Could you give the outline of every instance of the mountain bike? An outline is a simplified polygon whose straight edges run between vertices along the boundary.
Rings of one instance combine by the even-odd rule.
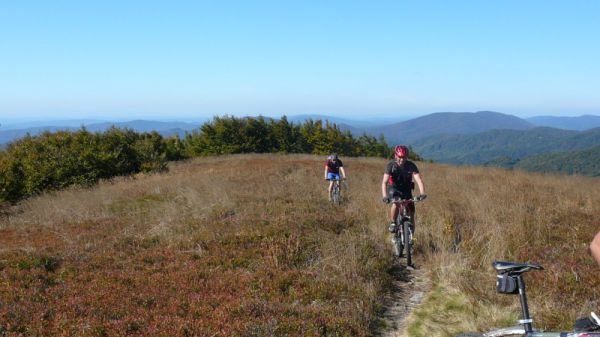
[[[414,211],[414,203],[422,201],[426,198],[426,194],[412,199],[390,198],[387,200],[393,203],[397,203],[399,208],[395,223],[396,224],[392,239],[394,252],[397,257],[406,256],[407,266],[412,266],[412,250],[414,226],[414,212],[410,211],[411,207]]]
[[[333,181],[333,184],[331,194],[331,202],[336,205],[340,205],[341,201],[341,185],[340,183],[341,179],[326,179],[329,181]]]
[[[462,333],[454,337],[493,337],[514,336],[537,337],[600,337],[600,319],[593,311],[589,317],[577,319],[574,326],[574,331],[568,332],[545,332],[533,330],[533,319],[530,317],[525,288],[525,282],[522,274],[531,270],[543,270],[543,266],[536,264],[520,263],[500,261],[496,261],[491,264],[497,272],[496,292],[503,294],[519,294],[522,311],[522,318],[518,322],[519,325],[499,329],[482,333]]]

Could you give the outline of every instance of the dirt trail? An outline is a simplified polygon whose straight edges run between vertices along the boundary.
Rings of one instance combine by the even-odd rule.
[[[385,311],[383,315],[384,325],[375,335],[379,337],[410,337],[404,333],[405,325],[405,320],[414,308],[419,305],[426,294],[429,290],[429,283],[426,277],[424,270],[421,269],[407,268],[404,259],[400,259],[396,264],[392,272],[394,279],[392,288],[385,298],[384,303]],[[418,267],[418,260],[416,264]]]

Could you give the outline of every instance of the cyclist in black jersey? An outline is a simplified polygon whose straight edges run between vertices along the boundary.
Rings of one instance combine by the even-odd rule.
[[[415,187],[413,181],[417,183],[421,196],[425,198],[425,190],[424,185],[417,167],[413,162],[408,160],[409,151],[407,147],[403,145],[397,145],[394,149],[394,155],[395,159],[389,162],[384,173],[381,188],[382,197],[384,202],[389,203],[391,199],[395,198],[408,199],[412,199],[412,189]],[[389,216],[391,223],[389,226],[389,231],[394,233],[396,224],[395,223],[399,209],[397,204],[393,203],[390,210]],[[414,212],[414,203],[409,211]]]

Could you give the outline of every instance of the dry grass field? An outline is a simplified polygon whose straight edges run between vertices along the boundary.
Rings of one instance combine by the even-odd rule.
[[[515,325],[520,312],[518,296],[496,294],[495,289],[496,274],[490,263],[495,260],[540,263],[546,270],[527,273],[526,278],[530,309],[536,329],[571,329],[576,317],[588,315],[590,310],[600,310],[600,270],[588,253],[588,246],[596,231],[600,230],[600,179],[596,178],[537,174],[482,167],[457,167],[437,165],[429,165],[424,168],[431,196],[420,210],[421,248],[426,257],[434,288],[420,308],[413,313],[408,332],[409,336],[449,336],[459,331],[484,331],[494,327]]]
[[[0,335],[14,336],[371,336],[381,310],[381,296],[391,282],[389,271],[393,263],[386,227],[386,206],[380,200],[380,182],[385,159],[344,158],[349,179],[346,200],[340,208],[327,203],[321,157],[302,155],[236,155],[171,163],[169,173],[120,178],[103,182],[91,189],[71,189],[29,199],[3,212],[0,219]],[[417,207],[416,262],[429,273],[434,288],[410,318],[407,336],[449,336],[459,331],[484,329],[514,321],[518,313],[517,298],[495,294],[495,275],[490,264],[494,259],[538,262],[547,270],[526,275],[532,312],[538,328],[566,328],[575,317],[592,308],[599,308],[600,270],[587,254],[587,245],[600,226],[600,179],[543,175],[488,168],[457,167],[419,163],[430,198]]]
[[[259,336],[280,335],[325,336],[368,336],[373,316],[379,309],[378,298],[387,281],[385,273],[392,259],[371,229],[382,213],[376,197],[378,176],[359,176],[382,165],[375,160],[350,160],[350,170],[357,170],[350,201],[343,207],[333,207],[326,200],[326,185],[322,178],[322,158],[307,156],[247,155],[206,159],[172,164],[168,174],[116,179],[88,190],[68,190],[27,200],[14,208],[0,221],[0,328],[9,335],[90,336],[144,335],[181,336]]]

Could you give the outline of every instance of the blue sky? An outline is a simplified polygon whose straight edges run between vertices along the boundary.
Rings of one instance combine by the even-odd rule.
[[[87,118],[112,119],[152,118],[157,119],[191,119],[223,114],[272,116],[304,114],[322,114],[349,117],[416,116],[434,112],[491,110],[522,116],[600,114],[600,1],[505,0],[501,1],[250,1],[23,1],[0,2],[0,120]]]

